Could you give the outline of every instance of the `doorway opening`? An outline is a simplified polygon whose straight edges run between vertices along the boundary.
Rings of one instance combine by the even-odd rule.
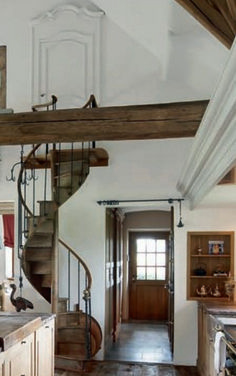
[[[112,241],[107,236],[108,242],[113,249],[113,269],[117,271],[122,264],[122,269],[118,279],[113,279],[113,290],[107,289],[109,300],[105,302],[107,307],[112,307],[114,320],[111,326],[113,330],[112,340],[105,348],[105,359],[125,361],[133,361],[163,363],[172,364],[173,342],[174,306],[174,286],[173,281],[174,277],[173,238],[173,208],[169,210],[155,210],[128,212],[122,214],[118,233],[116,233],[117,222],[113,224],[109,233],[112,237]],[[121,288],[116,284],[122,279],[122,286],[120,294],[116,292]],[[106,209],[113,210],[113,223],[117,213],[117,209]],[[119,305],[117,301],[118,296],[122,299]],[[118,266],[114,263],[119,258]],[[122,260],[117,256],[123,254]],[[121,311],[115,313],[116,307]],[[109,255],[111,255],[111,247],[109,247]]]

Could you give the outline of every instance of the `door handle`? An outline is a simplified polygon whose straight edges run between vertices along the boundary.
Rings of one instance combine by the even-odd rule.
[[[132,275],[132,282],[135,282],[137,278],[136,279],[136,275]]]

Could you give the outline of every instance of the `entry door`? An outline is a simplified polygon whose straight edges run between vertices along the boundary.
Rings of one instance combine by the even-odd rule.
[[[129,239],[129,315],[130,319],[141,320],[148,320],[167,321],[168,317],[168,292],[165,287],[168,279],[168,261],[169,239],[169,232],[130,232]]]

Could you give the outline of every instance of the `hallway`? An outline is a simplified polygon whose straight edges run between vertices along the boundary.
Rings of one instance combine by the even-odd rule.
[[[163,363],[172,364],[172,357],[169,343],[167,327],[165,324],[158,324],[150,322],[137,322],[139,323],[134,322],[130,323],[125,323],[121,324],[121,328],[118,340],[113,344],[111,349],[105,356],[105,360],[129,361],[151,363]]]

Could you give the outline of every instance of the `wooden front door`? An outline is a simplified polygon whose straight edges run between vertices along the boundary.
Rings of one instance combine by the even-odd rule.
[[[137,320],[148,320],[167,321],[168,317],[168,292],[166,288],[165,289],[168,277],[168,260],[169,238],[169,232],[151,232],[130,232],[129,237],[129,318]]]

